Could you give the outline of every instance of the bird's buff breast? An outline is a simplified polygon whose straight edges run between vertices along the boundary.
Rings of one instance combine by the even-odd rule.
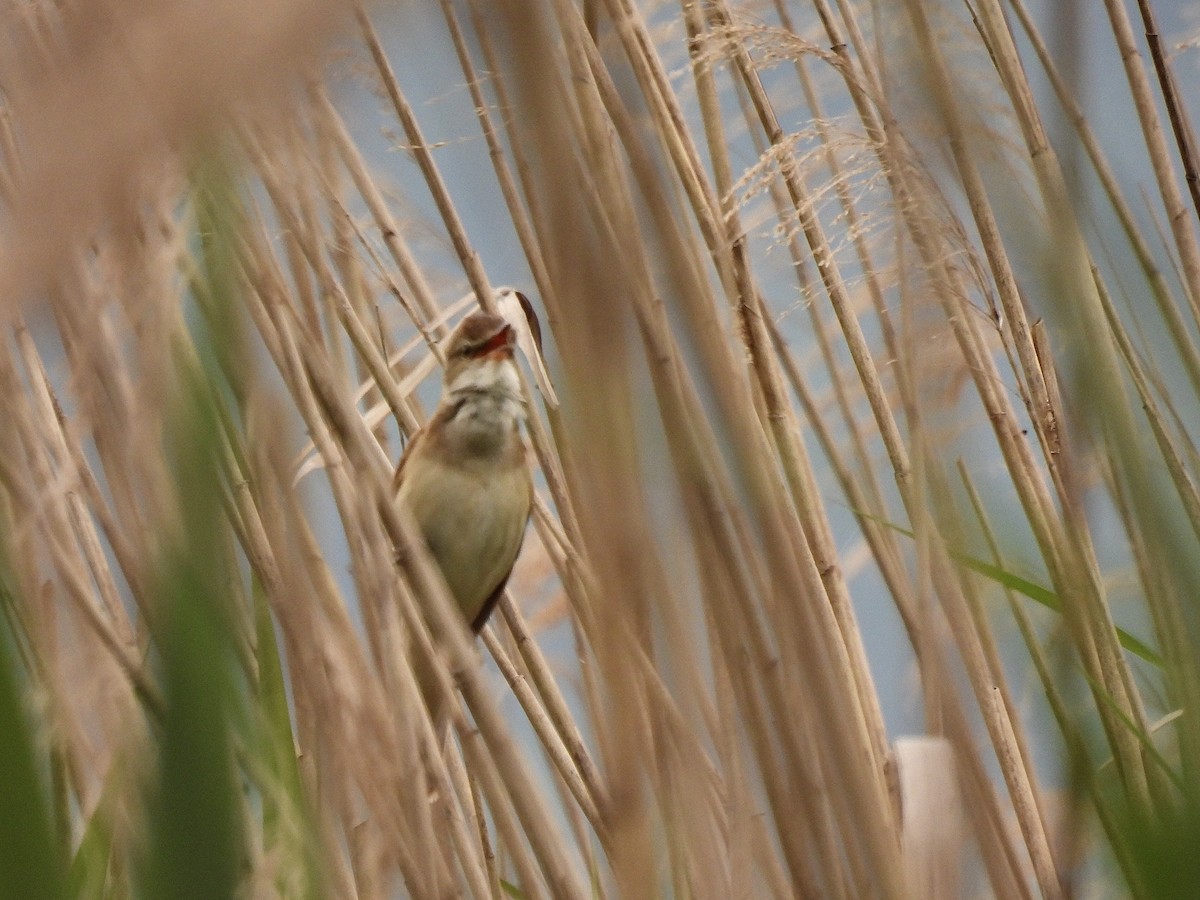
[[[528,469],[523,462],[490,472],[486,478],[471,469],[426,459],[412,460],[413,465],[406,473],[397,499],[408,508],[418,526],[452,593],[469,623],[474,620],[491,594],[510,570],[520,549],[530,507],[531,485]]]

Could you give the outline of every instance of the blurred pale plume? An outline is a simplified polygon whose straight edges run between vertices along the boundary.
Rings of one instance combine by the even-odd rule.
[[[7,301],[23,298],[60,268],[74,248],[92,239],[100,226],[117,230],[129,221],[151,184],[162,181],[213,127],[234,115],[265,112],[334,35],[349,4],[338,0],[214,0],[103,0],[62,5],[34,4],[9,14],[0,72],[17,159],[8,166],[17,173],[5,208],[0,248],[0,295]]]

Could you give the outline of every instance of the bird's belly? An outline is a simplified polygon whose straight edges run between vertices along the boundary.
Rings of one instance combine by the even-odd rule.
[[[429,471],[408,471],[398,499],[410,509],[451,591],[469,623],[474,620],[491,594],[511,570],[521,545],[530,506],[530,483],[527,469],[522,465],[483,478],[469,470],[429,462]]]

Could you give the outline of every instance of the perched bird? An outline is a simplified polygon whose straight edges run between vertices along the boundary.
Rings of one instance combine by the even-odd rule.
[[[516,337],[513,327],[501,316],[477,311],[463,320],[448,339],[442,399],[428,424],[411,439],[397,467],[393,481],[397,501],[408,510],[467,622],[476,634],[481,630],[504,589],[520,549],[531,508],[533,488],[519,425],[525,414],[514,355]]]

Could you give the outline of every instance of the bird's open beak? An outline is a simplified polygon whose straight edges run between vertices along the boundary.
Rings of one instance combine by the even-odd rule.
[[[484,358],[497,353],[512,358],[516,342],[516,335],[511,325],[506,325],[480,347],[475,354],[476,358]]]

